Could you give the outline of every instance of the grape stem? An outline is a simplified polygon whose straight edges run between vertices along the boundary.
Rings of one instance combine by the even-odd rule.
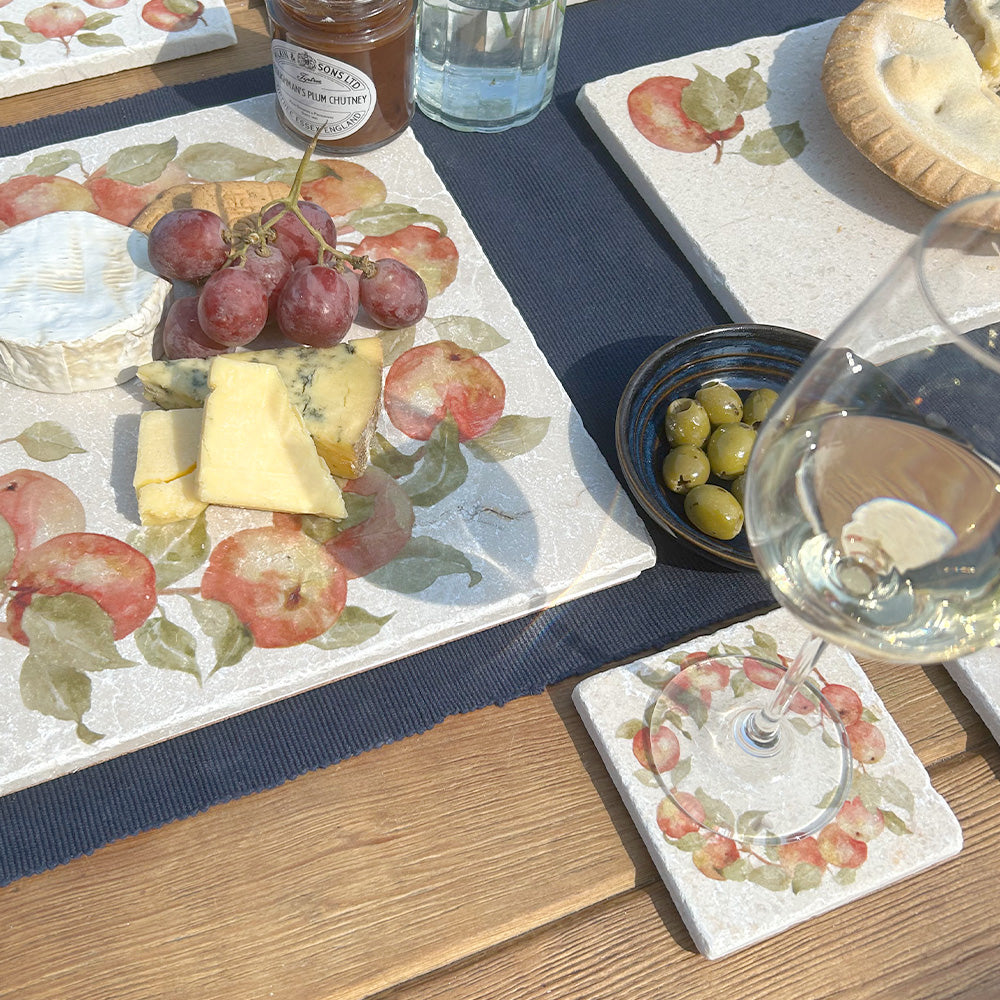
[[[322,131],[322,126],[315,134],[301,159],[287,197],[267,203],[257,214],[255,225],[233,229],[231,238],[233,247],[229,258],[243,260],[251,245],[255,245],[266,257],[268,244],[273,240],[275,225],[287,212],[291,212],[317,241],[319,248],[317,263],[324,263],[324,256],[328,256],[335,261],[337,270],[343,271],[345,263],[362,273],[365,278],[373,278],[377,272],[377,265],[366,255],[360,256],[343,252],[327,243],[320,232],[306,219],[298,206],[299,198],[307,167]],[[277,206],[284,206],[283,210],[267,221],[263,221],[264,213]]]

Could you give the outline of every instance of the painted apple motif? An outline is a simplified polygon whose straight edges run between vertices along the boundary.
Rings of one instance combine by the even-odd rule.
[[[204,11],[204,5],[196,0],[149,0],[142,8],[141,15],[144,21],[151,26],[167,32],[177,32],[190,29],[197,23]]]

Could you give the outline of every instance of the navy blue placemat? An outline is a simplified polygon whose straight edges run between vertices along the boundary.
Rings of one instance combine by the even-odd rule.
[[[553,103],[534,122],[498,135],[456,133],[417,115],[413,127],[608,461],[619,472],[612,432],[617,401],[631,372],[656,347],[681,333],[728,319],[592,132],[575,106],[576,91],[586,82],[631,68],[842,15],[854,6],[853,0],[777,0],[696,4],[686,0],[591,0],[568,9]],[[680,637],[763,609],[772,603],[767,588],[756,574],[726,571],[700,561],[653,528],[658,564],[632,582],[341,681],[0,799],[0,885],[60,864],[116,839],[184,817],[433,726],[445,717],[543,690],[549,684],[674,642]],[[0,129],[1,156],[273,91],[272,71],[268,68],[161,90],[109,105]]]

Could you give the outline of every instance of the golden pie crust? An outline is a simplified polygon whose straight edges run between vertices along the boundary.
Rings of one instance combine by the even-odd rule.
[[[946,12],[944,0],[867,0],[841,20],[830,39],[822,69],[822,84],[832,116],[849,140],[876,166],[926,204],[939,208],[973,195],[1000,190],[1000,99],[995,90],[1000,74],[1000,2],[996,0],[953,0]]]

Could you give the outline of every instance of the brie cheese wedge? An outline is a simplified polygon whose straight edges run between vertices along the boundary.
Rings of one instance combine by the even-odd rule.
[[[60,394],[109,387],[132,378],[138,366],[154,359],[161,352],[156,348],[157,334],[172,284],[155,273],[148,260],[146,235],[87,212],[54,212],[0,231],[0,378],[29,389]]]

